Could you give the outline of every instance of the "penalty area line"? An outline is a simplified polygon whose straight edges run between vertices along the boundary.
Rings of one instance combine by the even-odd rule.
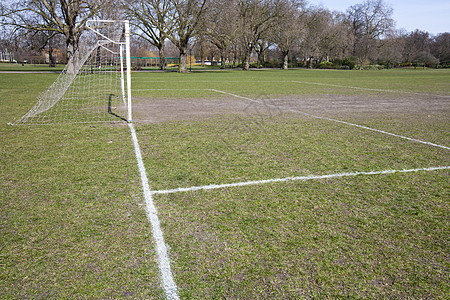
[[[437,94],[423,93],[406,91],[398,90],[380,89],[374,88],[369,88],[361,87],[349,86],[333,84],[323,83],[314,82],[298,81],[290,81],[293,83],[316,85],[335,87],[339,88],[352,89],[361,90],[372,91],[388,93],[393,93],[408,94],[415,95],[428,96],[432,96],[446,98],[450,98],[450,95],[443,95]]]
[[[286,108],[279,106],[280,109],[284,109],[286,111],[302,114],[309,117],[315,118],[343,124],[363,129],[376,132],[383,134],[388,135],[407,140],[435,147],[438,147],[443,149],[450,150],[450,147],[421,140],[400,135],[385,131],[365,126],[336,119],[325,117],[315,115],[304,112],[296,109]],[[220,93],[232,96],[238,98],[258,103],[262,104],[263,102],[259,100],[247,97],[234,94],[219,90],[215,89],[209,89],[209,90]]]
[[[238,187],[254,185],[258,185],[270,183],[284,182],[291,181],[301,181],[314,180],[336,178],[347,177],[351,177],[361,175],[379,175],[386,174],[403,173],[407,173],[425,171],[447,170],[450,169],[450,166],[443,166],[439,167],[419,168],[414,169],[388,170],[377,171],[361,172],[351,172],[331,174],[321,175],[314,175],[291,177],[279,178],[263,180],[253,181],[238,182],[234,183],[222,184],[216,184],[200,186],[196,186],[185,188],[181,188],[162,190],[151,191],[151,195],[160,194],[166,194],[204,190],[222,189],[223,188]]]
[[[147,217],[152,226],[153,239],[155,240],[158,263],[161,275],[162,283],[167,299],[179,299],[176,285],[172,273],[166,246],[161,228],[159,219],[157,215],[157,211],[153,201],[152,194],[149,185],[145,167],[142,158],[140,148],[134,126],[132,123],[128,123],[131,132],[135,153],[140,174],[143,191],[146,204],[146,209]]]

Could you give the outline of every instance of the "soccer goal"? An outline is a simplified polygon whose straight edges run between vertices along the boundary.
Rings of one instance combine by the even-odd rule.
[[[130,33],[128,21],[99,20],[91,20],[87,22],[87,29],[81,36],[78,49],[50,88],[38,97],[36,105],[19,120],[12,124],[40,124],[73,123],[111,122],[124,121],[131,122],[132,118],[131,99],[131,72],[130,49]]]

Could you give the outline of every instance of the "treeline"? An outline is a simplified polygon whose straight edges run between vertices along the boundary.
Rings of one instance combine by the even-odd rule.
[[[391,6],[382,0],[369,0],[351,6],[344,12],[331,11],[322,7],[313,6],[302,0],[122,0],[122,2],[106,0],[55,1],[39,0],[29,1],[17,0],[1,4],[1,23],[4,27],[2,42],[10,45],[13,41],[22,49],[46,49],[51,58],[54,49],[65,47],[68,58],[77,50],[87,19],[130,19],[134,35],[134,49],[150,47],[162,58],[159,67],[165,69],[164,59],[171,48],[175,48],[180,59],[179,72],[187,72],[188,55],[193,54],[198,60],[213,59],[224,68],[229,65],[247,70],[251,67],[304,67],[349,69],[356,68],[376,68],[405,66],[450,67],[450,33],[444,33],[434,36],[419,30],[407,33],[396,29]]]

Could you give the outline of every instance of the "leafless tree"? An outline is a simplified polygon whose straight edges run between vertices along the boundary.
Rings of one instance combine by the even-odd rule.
[[[345,21],[344,15],[340,13],[333,13],[325,10],[322,17],[323,19],[323,25],[319,40],[319,47],[321,55],[327,62],[333,59],[339,58],[340,59],[344,58],[350,55],[351,51],[351,47],[349,46],[353,42],[351,33]]]
[[[319,7],[320,8],[309,8],[306,13],[302,21],[306,29],[306,33],[302,39],[300,46],[301,50],[300,51],[304,57],[307,62],[309,67],[312,67],[314,61],[320,62],[323,58],[322,51],[321,53],[320,43],[323,38],[323,36],[328,29],[328,21],[329,21],[327,17],[328,11],[324,9]]]
[[[242,52],[243,70],[249,70],[250,66],[250,56],[258,40],[261,39],[262,35],[273,26],[275,18],[276,8],[278,1],[268,0],[238,0],[238,7],[240,32],[242,47]]]
[[[174,7],[172,1],[168,0],[140,0],[136,1],[132,0],[126,0],[124,7],[127,15],[131,20],[133,27],[133,33],[146,40],[158,49],[160,62],[158,67],[163,71],[165,68],[165,50],[166,32],[171,32],[173,29],[174,22],[170,22],[169,16]]]
[[[205,32],[207,37],[212,44],[216,46],[220,53],[221,67],[223,70],[225,67],[225,62],[226,52],[229,47],[236,38],[238,30],[237,22],[238,18],[237,11],[237,0],[213,0],[207,14],[205,21]]]
[[[86,28],[86,21],[94,17],[104,7],[108,5],[108,0],[74,0],[68,1],[46,0],[13,0],[1,4],[2,19],[2,23],[12,27],[17,30],[22,30],[27,33],[38,32],[47,32],[50,39],[55,34],[62,34],[65,38],[68,59],[72,57],[78,48],[79,40],[82,33]]]
[[[384,45],[379,51],[379,62],[386,65],[387,68],[393,67],[397,64],[401,63],[403,58],[403,54],[405,47],[405,40],[402,32],[397,31],[393,31],[387,35],[384,40]]]
[[[302,38],[304,37],[306,28],[305,24],[306,12],[305,1],[301,0],[281,0],[277,9],[279,10],[275,18],[273,29],[272,38],[274,42],[278,47],[281,53],[282,59],[282,69],[288,69],[288,61],[290,52],[292,48],[299,45]]]
[[[197,32],[202,21],[202,18],[206,11],[207,7],[207,0],[170,0],[173,9],[170,10],[167,21],[169,25],[166,29],[165,33],[168,39],[178,48],[180,61],[179,64],[179,72],[187,72],[187,52],[190,40]]]
[[[428,32],[424,32],[419,30],[414,30],[416,31],[412,32],[405,37],[405,46],[404,57],[407,63],[411,63],[416,66],[421,65],[425,66],[426,65],[432,66],[437,64],[438,60],[431,54],[431,46],[432,40]]]
[[[394,26],[394,20],[392,19],[393,9],[382,0],[366,0],[365,2],[351,6],[347,11],[354,37],[354,45],[353,54],[357,56],[361,65],[370,57],[371,51],[374,51],[378,45],[377,41]]]
[[[431,51],[432,55],[438,59],[439,59],[440,64],[444,66],[450,66],[450,32],[445,32],[447,33],[442,33],[436,36],[433,40],[431,47]]]

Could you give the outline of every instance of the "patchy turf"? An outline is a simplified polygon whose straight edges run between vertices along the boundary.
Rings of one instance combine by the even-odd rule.
[[[291,182],[154,196],[170,256],[176,283],[182,298],[445,298],[449,288],[448,239],[449,234],[448,207],[449,189],[448,170]],[[318,175],[344,172],[448,166],[450,162],[447,150],[304,115],[297,111],[359,124],[450,147],[449,116],[450,77],[448,71],[398,70],[372,72],[303,70],[245,72],[133,73],[136,126],[152,190],[314,174]],[[139,178],[128,127],[115,124],[36,126],[9,126],[5,124],[20,117],[34,104],[36,96],[52,83],[56,74],[0,74],[0,108],[5,121],[0,126],[1,144],[0,202],[1,208],[0,297],[7,298],[163,298],[150,227],[145,215]],[[213,89],[237,95],[224,94]]]
[[[449,287],[448,272],[448,202],[448,172],[436,172],[432,174],[423,173],[372,177],[360,176],[353,178],[275,184],[219,190],[182,193],[158,196],[156,200],[158,204],[165,234],[170,245],[174,271],[182,296],[186,298],[238,298],[242,299],[259,298],[333,298],[337,297],[364,298],[445,298]]]

